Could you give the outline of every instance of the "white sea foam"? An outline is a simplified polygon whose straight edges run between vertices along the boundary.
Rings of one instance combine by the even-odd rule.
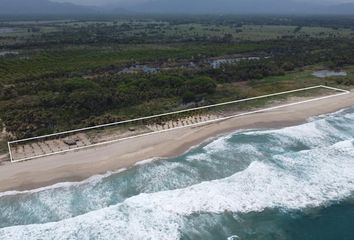
[[[78,182],[66,182],[58,183],[53,185],[35,189],[30,190],[18,191],[14,191],[0,192],[0,198],[6,196],[16,195],[27,194],[38,193],[43,192],[49,190],[53,190],[61,188],[61,189],[68,188],[75,186],[81,186],[79,185],[89,184],[94,185],[99,182],[103,179],[108,177],[114,174],[117,174],[123,172],[127,170],[127,168],[123,168],[116,171],[109,171],[105,174],[95,175],[82,181]]]
[[[236,235],[233,235],[229,237],[228,236],[227,240],[236,240],[241,238]]]
[[[186,159],[188,161],[206,161],[211,163],[215,163],[215,157],[227,159],[233,158],[236,155],[240,155],[249,157],[250,159],[253,158],[261,157],[262,153],[251,143],[242,142],[242,143],[235,143],[231,140],[234,136],[238,134],[242,134],[244,132],[239,131],[232,133],[220,137],[212,141],[201,149],[203,151],[198,153],[189,154]],[[251,131],[250,129],[246,131]]]
[[[140,161],[140,162],[135,163],[135,166],[138,166],[148,164],[155,161],[160,160],[163,158],[159,158],[155,157],[157,158],[152,158]]]
[[[186,160],[203,160],[207,159],[207,156],[214,152],[220,152],[224,150],[228,150],[230,146],[227,142],[233,135],[241,133],[247,135],[281,134],[286,137],[278,140],[283,144],[288,141],[293,142],[292,138],[304,140],[313,139],[317,139],[324,134],[323,130],[335,129],[331,125],[324,123],[325,125],[318,127],[318,121],[325,120],[324,118],[336,117],[340,114],[349,110],[350,108],[346,109],[343,109],[333,113],[321,115],[313,118],[313,121],[307,123],[299,126],[288,127],[280,129],[270,130],[250,130],[236,131],[230,134],[209,138],[204,143],[209,143],[203,148],[208,152],[205,154],[197,154],[192,156],[188,156]],[[42,192],[48,190],[54,190],[60,188],[69,188],[73,186],[78,186],[86,184],[94,184],[109,176],[126,171],[128,169],[124,168],[113,172],[108,172],[105,174],[93,176],[85,180],[78,182],[64,182],[32,190],[0,192],[0,197],[12,195]],[[252,145],[243,144],[241,150],[248,150],[253,152],[251,153],[260,154]],[[150,158],[136,163],[136,165],[144,165],[159,159],[160,158]],[[354,113],[339,116],[342,118],[354,119]],[[190,148],[188,152],[198,147],[203,144],[199,144]],[[329,132],[333,134],[333,131]]]
[[[312,148],[321,145],[331,145],[339,139],[347,139],[354,136],[354,129],[348,120],[354,119],[354,114],[346,114],[339,117],[337,115],[338,113],[326,117],[328,118],[319,119],[297,126],[293,126],[280,129],[276,129],[259,131],[252,131],[244,132],[243,134],[251,136],[259,136],[267,134],[275,138],[273,141],[277,141],[277,145],[282,147],[286,145],[291,145],[295,142],[298,142]],[[346,127],[348,124],[348,131],[344,131],[341,129],[337,129],[336,126],[329,122],[329,121],[333,119],[337,121],[342,121],[341,123],[342,127]]]
[[[202,148],[203,152],[202,153],[192,154],[188,156],[187,156],[186,160],[189,161],[212,161],[211,157],[210,156],[216,153],[222,153],[229,152],[226,150],[230,149],[230,146],[227,141],[233,135],[229,135],[220,137],[220,138],[214,140]]]
[[[159,212],[158,209],[148,209],[128,206],[126,205],[118,205],[113,207],[108,208],[86,214],[86,215],[62,221],[58,223],[49,223],[42,225],[34,225],[15,227],[4,229],[0,229],[1,239],[19,240],[36,239],[61,239],[78,239],[82,240],[89,239],[124,239],[128,240],[143,239],[162,239],[167,240],[180,239],[179,227],[183,224],[180,217],[166,212]]]
[[[226,211],[237,213],[260,212],[267,208],[298,209],[321,206],[350,196],[354,190],[354,152],[352,140],[347,140],[328,147],[318,148],[306,151],[275,156],[280,164],[272,164],[268,162],[255,161],[245,170],[237,173],[230,177],[213,181],[205,182],[182,189],[146,194],[142,194],[132,197],[117,205],[80,216],[55,223],[36,225],[12,227],[0,229],[0,235],[7,239],[137,239],[180,239],[180,231],[184,223],[184,217],[192,214],[205,212],[210,213],[222,213]]]
[[[138,169],[137,178],[134,179],[134,184],[139,190],[139,192],[153,192],[175,188],[174,186],[178,186],[182,183],[189,185],[190,182],[194,183],[193,178],[197,173],[197,169],[188,168],[188,167],[179,162],[172,161],[170,162],[161,162],[161,164],[154,166],[153,170],[146,169],[151,166],[144,166],[144,168]],[[181,174],[177,169],[182,169],[189,172],[190,175]]]
[[[328,118],[342,116],[340,117],[344,116],[340,114],[344,114],[349,111],[352,111],[353,107],[348,107],[350,108],[345,108],[337,111],[335,112],[323,114],[317,116],[311,117],[310,116],[309,121],[314,121],[326,118]],[[352,114],[354,114],[353,112]]]
[[[156,166],[153,172],[142,171],[149,165],[143,165],[135,184],[142,186],[141,192],[148,192],[127,199],[122,203],[106,208],[108,200],[105,192],[112,192],[111,186],[102,186],[92,195],[92,189],[105,178],[115,173],[111,173],[93,177],[81,183],[64,183],[31,191],[19,192],[7,192],[0,196],[21,195],[26,196],[26,193],[42,193],[37,200],[41,205],[34,205],[30,202],[24,207],[46,221],[51,221],[47,212],[48,210],[58,215],[59,219],[68,218],[55,223],[51,223],[4,228],[0,230],[1,239],[133,239],[179,239],[180,235],[179,230],[184,223],[184,216],[202,212],[215,213],[232,212],[236,213],[259,212],[267,208],[300,209],[325,205],[352,195],[354,190],[354,152],[353,139],[354,130],[351,126],[354,113],[339,116],[334,115],[295,127],[290,127],[278,130],[248,131],[240,134],[252,136],[271,136],[271,142],[268,150],[273,154],[270,159],[264,159],[266,155],[262,154],[261,144],[257,145],[250,142],[237,143],[237,149],[232,148],[230,140],[235,134],[224,136],[203,147],[203,153],[191,155],[190,160],[209,160],[208,164],[213,163],[213,155],[236,153],[245,156],[254,156],[254,160],[246,169],[227,178],[205,182],[182,189],[163,191],[167,186],[178,186],[180,180],[186,185],[194,184],[193,174],[198,175],[197,169],[188,169],[189,175],[182,177],[176,169],[187,169],[182,163],[172,161]],[[92,212],[79,216],[71,211],[72,206],[67,196],[73,195],[72,187],[85,185],[93,186],[80,192],[81,196],[86,196],[85,203],[90,203],[86,210]],[[306,144],[312,149],[298,151],[279,151],[288,144],[292,144],[297,141]],[[347,131],[341,131],[327,120],[341,121],[341,125],[346,127]],[[58,195],[53,194],[58,187],[63,193]]]

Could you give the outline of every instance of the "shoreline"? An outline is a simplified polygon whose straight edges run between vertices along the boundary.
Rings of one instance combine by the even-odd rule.
[[[301,124],[313,117],[338,111],[342,109],[354,106],[354,92],[329,99],[323,99],[318,101],[286,107],[269,111],[257,113],[225,120],[205,125],[179,129],[115,143],[70,153],[55,155],[48,157],[31,160],[30,161],[0,166],[0,192],[13,191],[22,191],[40,188],[59,183],[72,182],[79,182],[94,176],[107,174],[107,172],[116,172],[122,169],[127,169],[135,166],[140,163],[151,159],[153,160],[171,158],[181,155],[200,145],[226,134],[240,130],[269,128],[276,129]]]

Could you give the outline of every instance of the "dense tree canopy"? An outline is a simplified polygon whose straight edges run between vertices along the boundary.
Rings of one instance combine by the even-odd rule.
[[[353,19],[348,17],[333,18],[313,17],[291,17],[267,16],[251,17],[223,16],[145,17],[141,16],[136,18],[68,20],[63,21],[18,23],[0,22],[0,27],[20,29],[18,34],[0,35],[0,119],[15,138],[19,138],[60,131],[85,126],[89,126],[178,109],[200,104],[215,103],[229,97],[240,97],[242,90],[261,82],[267,77],[287,75],[295,71],[300,71],[307,66],[320,65],[335,69],[354,64]],[[223,64],[219,67],[213,68],[210,63],[219,59],[240,59],[237,61]],[[353,79],[337,79],[336,84],[352,85]],[[143,71],[141,65],[154,70]],[[5,51],[5,55],[1,57],[1,51]],[[275,86],[282,83],[271,83]]]

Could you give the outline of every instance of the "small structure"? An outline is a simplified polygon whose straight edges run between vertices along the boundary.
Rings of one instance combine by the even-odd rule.
[[[69,146],[72,146],[77,145],[77,141],[73,139],[69,138],[68,139],[64,139],[63,142]]]

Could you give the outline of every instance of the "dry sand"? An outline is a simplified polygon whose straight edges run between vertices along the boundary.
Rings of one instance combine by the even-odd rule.
[[[20,163],[12,164],[8,164],[0,167],[0,192],[11,190],[21,190],[37,188],[64,181],[79,181],[94,175],[131,167],[138,162],[152,158],[165,158],[177,156],[183,153],[192,147],[212,137],[231,132],[239,129],[270,128],[277,128],[294,125],[304,122],[310,117],[337,111],[344,108],[354,106],[354,93],[350,93],[332,98],[286,107],[270,111],[244,116],[196,127],[192,127],[141,137],[90,149],[42,158]]]

